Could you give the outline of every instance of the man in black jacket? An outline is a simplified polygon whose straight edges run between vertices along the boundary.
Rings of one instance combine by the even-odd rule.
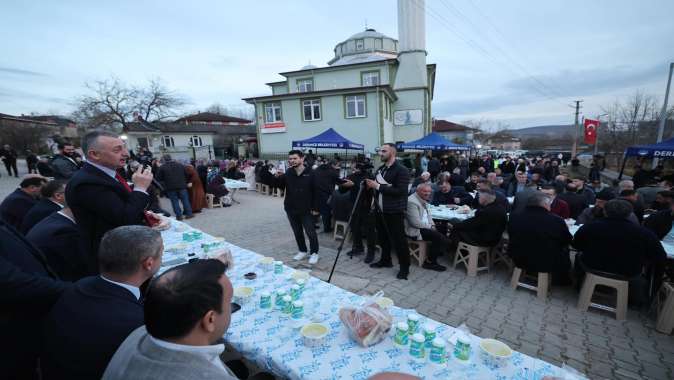
[[[167,196],[170,200],[177,220],[183,220],[183,213],[188,220],[193,217],[189,196],[187,189],[187,176],[185,166],[173,160],[169,154],[162,156],[162,163],[157,172],[157,179],[163,186]],[[180,204],[182,202],[183,210],[181,210]]]
[[[0,149],[0,158],[4,163],[9,176],[12,177],[12,169],[14,173],[14,176],[18,178],[17,161],[18,155],[15,149],[14,149],[9,145],[4,145],[4,149]]]
[[[82,251],[81,244],[81,235],[71,210],[67,206],[61,210],[53,213],[45,218],[34,226],[30,230],[26,235],[26,239],[36,246],[44,255],[49,265],[62,280],[73,282],[79,280],[87,275],[88,253]]]
[[[606,217],[591,223],[582,226],[574,235],[573,246],[583,253],[576,261],[576,266],[580,273],[586,270],[593,270],[630,278],[630,303],[638,304],[646,299],[646,288],[647,282],[641,275],[645,264],[650,264],[656,274],[653,278],[658,281],[662,272],[666,258],[666,254],[656,235],[644,227],[633,223],[628,218],[632,213],[632,206],[627,200],[615,199],[607,202],[604,206]],[[655,284],[654,289],[658,289],[660,284]]]
[[[303,260],[307,255],[307,248],[304,233],[308,236],[310,243],[310,251],[309,264],[317,264],[319,257],[318,253],[319,247],[317,235],[314,227],[312,215],[318,215],[318,197],[314,173],[311,168],[304,165],[304,156],[301,150],[290,150],[288,159],[289,167],[283,175],[277,172],[277,178],[284,186],[286,190],[284,202],[284,207],[298,246],[298,253],[294,256],[294,260]]]
[[[59,153],[55,155],[51,162],[51,166],[54,174],[54,178],[67,180],[71,178],[76,171],[81,167],[75,159],[76,155],[74,146],[70,143],[59,143],[58,146]]]
[[[41,252],[32,245],[17,231],[11,226],[0,220],[0,305],[0,335],[4,347],[0,356],[1,377],[5,379],[37,379],[37,361],[41,339],[39,326],[44,316],[69,284],[56,280],[56,276],[50,268]]]
[[[589,205],[587,202],[587,198],[582,194],[578,193],[576,185],[572,182],[566,185],[566,192],[561,193],[556,197],[564,201],[568,204],[570,213],[570,218],[577,219],[578,217]]]
[[[508,248],[508,253],[513,259],[517,267],[524,269],[525,271],[551,273],[553,274],[553,279],[562,283],[568,282],[568,275],[570,267],[570,261],[568,247],[573,239],[566,224],[563,219],[549,212],[552,199],[546,194],[536,191],[529,197],[527,206],[523,211],[512,213],[508,224],[509,243]]]
[[[461,187],[452,187],[448,181],[443,181],[438,186],[438,190],[433,194],[431,204],[435,206],[442,205],[470,205],[474,198]]]
[[[372,203],[373,196],[373,192],[365,188],[363,188],[357,205],[353,206],[354,212],[351,225],[351,231],[353,238],[352,249],[348,255],[357,255],[363,253],[364,249],[363,247],[362,236],[365,235],[367,246],[367,253],[364,262],[368,264],[373,261],[376,247],[376,236],[374,215],[370,207]],[[358,194],[365,179],[370,179],[374,178],[370,170],[372,168],[369,161],[357,161],[352,168],[352,172],[340,186],[340,192],[349,191],[350,200],[352,205],[356,204]]]
[[[88,274],[98,274],[97,253],[101,238],[107,231],[123,225],[145,224],[145,210],[151,200],[146,189],[151,185],[153,177],[150,168],[140,168],[132,175],[133,191],[116,170],[124,166],[128,156],[128,152],[122,139],[111,133],[102,131],[94,131],[84,136],[82,146],[87,156],[87,161],[80,170],[73,175],[66,188],[66,202],[72,210],[81,234],[82,251],[88,254]]]
[[[674,205],[672,205],[670,209],[660,211],[656,213],[651,215],[644,220],[644,226],[650,230],[661,240],[668,238],[668,240],[674,242],[674,232],[672,231],[674,216]]]
[[[392,245],[398,256],[400,268],[397,278],[406,280],[409,273],[410,259],[404,224],[407,202],[408,186],[410,182],[410,175],[408,170],[395,159],[397,151],[395,145],[391,143],[383,144],[379,152],[383,165],[379,167],[374,180],[366,179],[367,188],[376,190],[375,194],[376,200],[383,213],[377,217],[377,230],[382,251],[380,260],[370,265],[372,268],[392,267],[391,252]]]
[[[25,178],[20,184],[18,189],[7,196],[0,205],[0,219],[4,221],[16,229],[20,231],[25,216],[29,211],[37,202],[42,186],[47,182],[45,178],[37,176]]]
[[[339,164],[334,160],[330,160],[329,162],[322,164],[315,169],[314,173],[316,186],[318,207],[322,218],[324,232],[328,233],[332,231],[332,211],[330,205],[328,204],[328,200],[335,190],[335,187],[339,178]]]
[[[99,253],[100,275],[83,278],[61,296],[45,319],[44,330],[44,346],[41,358],[41,364],[43,379],[99,379],[119,346],[130,333],[144,323],[140,286],[154,275],[161,265],[163,246],[161,235],[156,231],[144,226],[122,226],[107,232],[101,242]]]
[[[475,216],[453,225],[452,232],[452,238],[473,245],[487,247],[496,245],[500,241],[506,227],[507,219],[506,210],[503,205],[496,201],[496,195],[494,191],[490,189],[483,189],[479,191],[479,204],[482,206],[476,211]]]
[[[41,199],[28,211],[23,220],[20,231],[25,235],[32,227],[45,218],[53,213],[62,209],[65,202],[65,188],[66,182],[61,180],[54,180],[49,182],[41,188]]]

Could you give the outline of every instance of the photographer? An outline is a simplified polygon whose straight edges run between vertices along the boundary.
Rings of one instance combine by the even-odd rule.
[[[408,187],[410,183],[410,175],[408,169],[396,160],[397,149],[393,143],[385,143],[380,149],[379,154],[384,164],[378,168],[375,179],[366,179],[367,188],[375,190],[376,199],[382,211],[382,215],[377,218],[377,228],[382,254],[379,261],[370,265],[372,268],[392,267],[391,254],[392,244],[398,256],[400,268],[397,278],[407,280],[410,262],[409,251],[404,227],[405,213],[407,206]]]
[[[353,239],[352,249],[348,255],[358,255],[363,253],[363,248],[362,237],[365,233],[367,244],[367,253],[364,262],[369,264],[373,261],[374,257],[376,238],[374,226],[374,216],[371,210],[373,195],[371,190],[364,188],[358,203],[354,208],[354,213],[352,217],[351,228]],[[374,179],[371,170],[374,167],[367,161],[364,160],[355,162],[352,168],[352,172],[340,186],[340,192],[350,191],[351,204],[355,204],[360,189],[364,184],[365,179]]]

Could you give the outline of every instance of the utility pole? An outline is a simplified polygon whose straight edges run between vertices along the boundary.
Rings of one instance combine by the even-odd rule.
[[[669,75],[665,95],[663,106],[661,111],[658,129],[658,134],[656,143],[661,142],[663,137],[667,116],[667,112],[668,100],[672,78],[672,74],[674,70],[674,61],[670,65]],[[654,158],[652,165],[654,169],[658,164],[658,158]]]
[[[577,142],[578,138],[579,122],[580,102],[581,104],[584,100],[576,100],[575,111],[574,133],[574,137],[571,154],[571,159],[575,158],[577,154]]]

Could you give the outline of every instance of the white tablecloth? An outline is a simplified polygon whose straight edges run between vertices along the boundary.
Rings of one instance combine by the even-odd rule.
[[[444,206],[433,206],[429,206],[431,212],[431,216],[433,219],[446,220],[464,220],[474,216],[476,210],[472,210],[466,214],[458,213],[457,211]]]
[[[250,186],[248,182],[236,180],[225,178],[225,186],[229,189],[249,189]]]
[[[259,308],[259,294],[263,291],[273,291],[280,288],[288,289],[291,284],[289,277],[294,270],[286,266],[282,274],[274,274],[257,266],[261,255],[224,242],[232,251],[235,263],[228,274],[234,286],[253,286],[255,293],[250,300],[242,305],[242,309],[234,314],[225,338],[242,355],[264,369],[277,375],[292,379],[365,379],[374,374],[386,371],[396,371],[418,375],[425,379],[540,379],[546,375],[562,375],[566,372],[555,366],[516,352],[505,368],[498,368],[485,364],[479,353],[479,337],[471,336],[473,352],[469,363],[463,365],[452,358],[445,367],[412,360],[406,349],[396,348],[390,337],[369,348],[362,348],[351,339],[338,317],[338,311],[341,306],[361,303],[364,298],[312,277],[308,282],[302,298],[305,304],[305,315],[321,319],[331,329],[324,346],[306,347],[297,329],[292,327],[292,320],[283,318],[279,311],[269,311]],[[165,253],[163,270],[185,260],[187,252],[201,253],[200,243],[214,241],[211,236],[205,234],[200,241],[185,243],[188,247],[180,253]],[[186,224],[173,221],[172,229],[162,232],[165,246],[168,250],[174,250],[176,245],[182,242],[183,229],[192,230]],[[454,328],[422,317],[422,323],[428,322],[437,326],[438,335],[447,339],[455,332]],[[408,311],[394,306],[391,310],[395,322],[404,321]],[[257,278],[251,281],[243,278],[246,272],[257,272]]]

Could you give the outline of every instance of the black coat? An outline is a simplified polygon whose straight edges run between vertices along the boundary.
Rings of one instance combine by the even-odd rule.
[[[410,183],[410,177],[409,170],[397,161],[388,168],[384,165],[379,167],[375,176],[380,173],[384,173],[383,178],[389,185],[381,185],[376,195],[378,201],[380,194],[382,201],[382,213],[404,213],[407,208],[408,187]]]
[[[44,324],[44,348],[41,360],[43,379],[100,379],[114,353],[126,337],[134,330],[143,324],[143,306],[129,290],[105,280],[98,275],[81,279],[59,299],[47,317]]]
[[[454,198],[460,198],[458,205],[469,205],[473,202],[473,197],[462,188],[452,187],[449,192],[445,193],[439,190],[434,193],[432,199],[430,203],[435,206],[440,205],[449,205],[456,204]]]
[[[69,284],[56,280],[56,276],[49,268],[43,255],[18,232],[8,224],[0,221],[0,334],[4,348],[0,357],[0,366],[3,378],[18,378],[20,373],[24,374],[34,372],[40,341],[39,327],[44,316]]]
[[[62,207],[58,204],[47,198],[43,198],[35,204],[28,212],[24,217],[20,230],[24,235],[28,233],[32,227],[48,216],[58,211],[60,211]]]
[[[513,259],[517,267],[528,271],[552,273],[557,272],[567,272],[570,267],[569,251],[568,247],[573,239],[564,220],[541,207],[529,206],[520,212],[512,213],[508,224],[508,232],[509,236],[508,253]]]
[[[467,236],[469,241],[477,244],[481,246],[492,246],[498,243],[501,239],[507,223],[507,216],[506,209],[495,201],[477,210],[474,217],[465,220],[454,225],[452,232],[460,232],[462,236]]]
[[[574,192],[563,192],[556,197],[564,201],[568,204],[570,212],[570,218],[577,219],[580,214],[589,206],[587,199],[584,195]]]
[[[20,189],[17,189],[8,195],[0,204],[0,219],[20,231],[25,216],[28,212],[38,201]]]
[[[81,235],[81,249],[88,254],[87,274],[98,274],[97,252],[102,237],[107,231],[123,225],[139,225],[144,224],[144,212],[150,201],[149,195],[139,191],[128,192],[119,182],[94,166],[86,164],[71,178],[66,188],[66,201],[73,212]]]
[[[87,254],[81,250],[80,238],[80,231],[75,223],[65,216],[55,212],[35,225],[26,236],[26,239],[36,246],[44,255],[49,265],[61,279],[68,281],[76,281],[86,276],[87,272]]]
[[[285,189],[284,209],[287,213],[304,215],[309,213],[313,210],[318,211],[318,199],[314,171],[309,167],[306,166],[299,176],[293,167],[288,168],[283,176],[278,178],[279,182],[283,182]]]
[[[175,161],[169,161],[160,166],[157,172],[157,179],[163,186],[166,191],[174,191],[187,189],[187,175],[185,166]]]
[[[53,175],[55,179],[63,179],[67,180],[71,178],[77,170],[81,167],[76,163],[74,159],[58,154],[54,156],[51,162],[51,167],[53,171]]]
[[[582,263],[589,269],[630,277],[640,274],[645,263],[653,263],[660,267],[666,258],[666,254],[656,235],[645,227],[637,225],[626,219],[616,219],[606,217],[584,225],[574,235],[573,247],[582,252]]]
[[[327,198],[334,192],[337,181],[339,178],[339,171],[328,164],[323,164],[314,170],[315,181],[317,189],[322,197]]]
[[[657,236],[659,240],[662,240],[670,231],[672,229],[673,221],[672,211],[669,209],[654,213],[644,220],[644,226],[653,232]]]

